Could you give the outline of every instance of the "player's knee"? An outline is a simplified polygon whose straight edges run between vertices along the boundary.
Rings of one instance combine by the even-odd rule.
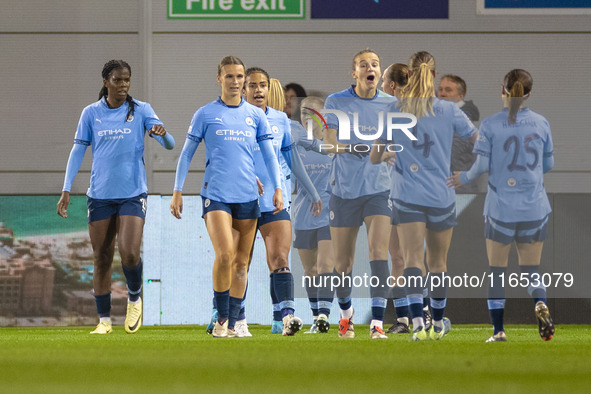
[[[140,253],[127,252],[125,253],[121,253],[121,261],[124,266],[131,269],[135,268],[139,262],[140,258]]]
[[[288,268],[289,266],[288,256],[286,256],[283,254],[278,253],[270,256],[270,267],[272,271],[274,271],[281,268]]]
[[[234,256],[234,255],[233,251],[224,251],[217,254],[216,255],[216,260],[217,264],[224,266],[231,266],[233,262]]]
[[[113,253],[111,250],[107,249],[98,249],[100,250],[96,250],[93,252],[94,258],[94,266],[100,269],[104,267],[108,268],[112,262]]]

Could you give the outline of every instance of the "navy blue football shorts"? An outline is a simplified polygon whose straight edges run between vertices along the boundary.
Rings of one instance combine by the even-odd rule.
[[[284,220],[291,221],[291,217],[288,209],[284,209],[276,214],[272,212],[262,212],[259,218],[258,217],[257,228],[259,228],[268,223]]]
[[[543,242],[547,237],[547,228],[549,216],[547,216],[541,220],[520,222],[505,222],[499,221],[490,217],[485,217],[485,221],[484,232],[485,238],[507,245],[514,241],[518,243],[522,243]]]
[[[142,195],[129,198],[113,199],[95,199],[87,196],[88,220],[89,223],[96,221],[107,219],[113,216],[136,216],[145,220],[147,205],[147,193],[140,194]]]
[[[330,227],[360,227],[366,217],[377,215],[382,215],[390,217],[391,211],[388,201],[389,192],[384,192],[360,197],[353,199],[344,199],[332,194],[329,203],[329,213]]]
[[[229,213],[233,219],[243,220],[246,219],[256,219],[260,216],[259,199],[244,203],[226,203],[212,200],[202,196],[202,217],[204,217],[208,212],[220,210]]]
[[[404,202],[396,199],[392,199],[392,208],[391,224],[395,225],[407,223],[422,222],[426,223],[426,228],[433,231],[444,231],[457,225],[456,216],[456,211],[455,202],[450,206],[443,208],[428,207]]]
[[[293,247],[297,249],[317,249],[319,241],[327,240],[331,241],[330,226],[325,226],[320,228],[308,230],[295,230],[294,234]]]

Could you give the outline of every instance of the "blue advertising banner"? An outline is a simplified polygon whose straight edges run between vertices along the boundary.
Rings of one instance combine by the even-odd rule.
[[[505,15],[518,14],[536,14],[555,15],[578,14],[587,14],[591,13],[591,0],[478,0],[477,6],[479,14],[501,14]]]
[[[591,7],[591,0],[485,0],[485,7],[488,8],[578,8]]]
[[[446,19],[449,17],[449,11],[448,0],[423,0],[419,1],[413,0],[311,0],[311,19],[344,19],[348,18],[361,19]]]

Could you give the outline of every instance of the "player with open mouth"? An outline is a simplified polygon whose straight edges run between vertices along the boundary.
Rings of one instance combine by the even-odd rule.
[[[326,119],[328,126],[324,143],[333,147],[327,151],[335,154],[329,184],[332,195],[330,201],[330,227],[334,253],[336,275],[351,278],[354,261],[356,241],[360,226],[365,223],[367,230],[371,275],[379,279],[380,285],[370,288],[370,295],[372,299],[372,319],[370,325],[370,338],[375,339],[388,339],[383,330],[383,321],[389,290],[385,284],[390,271],[388,265],[387,257],[390,234],[390,209],[388,203],[389,177],[387,164],[373,165],[369,160],[369,148],[365,149],[365,154],[358,153],[352,148],[366,142],[353,133],[349,139],[341,139],[338,118],[332,114],[328,114]],[[395,98],[380,97],[378,89],[381,73],[379,56],[373,50],[365,49],[354,55],[351,74],[356,83],[347,89],[330,95],[325,101],[325,109],[337,109],[349,115],[351,125],[356,124],[360,133],[375,135],[379,122],[379,112],[387,113]],[[340,338],[351,338],[355,336],[353,323],[352,290],[351,280],[343,280],[336,290],[341,312],[338,334]]]

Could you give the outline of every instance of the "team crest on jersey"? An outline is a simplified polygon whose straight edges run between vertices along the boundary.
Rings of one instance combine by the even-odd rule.
[[[130,114],[127,118],[126,121],[128,122],[132,122],[134,120],[134,116]]]
[[[419,170],[419,166],[415,163],[414,163],[410,165],[410,171],[413,172],[417,172]]]
[[[209,207],[211,202],[210,199],[206,199],[204,203],[205,208]]]
[[[274,125],[271,129],[274,134],[278,134],[279,133],[279,129],[278,126]]]
[[[508,186],[513,187],[515,186],[517,182],[516,181],[514,178],[509,178],[507,181]]]
[[[246,117],[245,121],[247,125],[252,126],[254,125],[254,120],[250,117]]]

